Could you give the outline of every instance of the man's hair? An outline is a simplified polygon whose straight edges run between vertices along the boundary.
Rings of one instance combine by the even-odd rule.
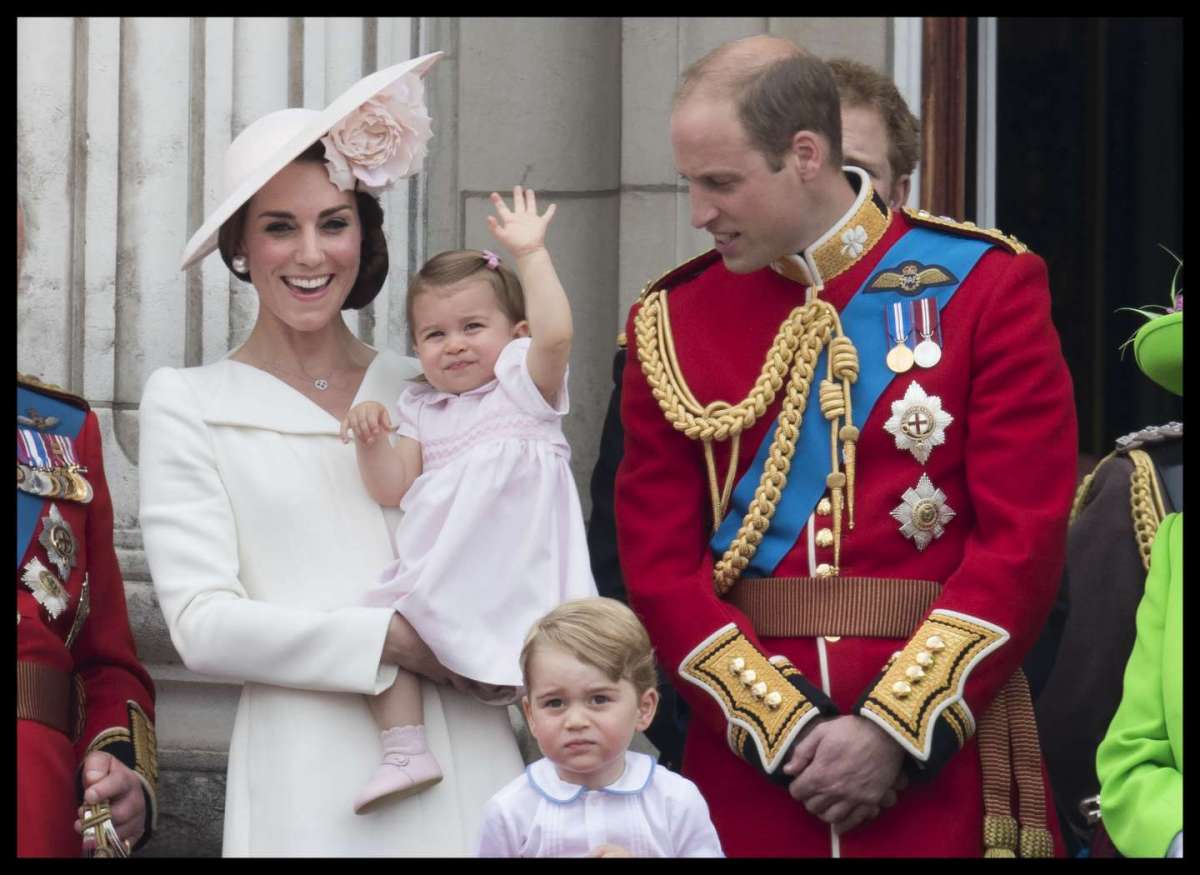
[[[406,295],[406,316],[410,339],[416,344],[414,317],[414,302],[418,297],[434,288],[443,288],[475,276],[488,283],[494,291],[498,306],[514,325],[526,319],[523,289],[515,273],[501,263],[494,268],[489,267],[489,257],[481,250],[464,249],[442,252],[427,261],[411,280]]]
[[[843,107],[869,107],[878,111],[883,121],[888,137],[888,160],[894,177],[911,174],[918,163],[920,151],[920,125],[892,80],[866,65],[849,59],[833,59],[828,62],[837,85]]]
[[[553,646],[563,650],[582,662],[598,669],[613,682],[627,680],[633,685],[638,695],[656,687],[657,681],[653,650],[647,632],[632,610],[620,602],[609,598],[598,597],[570,601],[560,605],[535,623],[527,635],[519,657],[525,687],[530,688],[530,666],[534,652],[541,646]]]
[[[362,233],[359,270],[355,283],[342,305],[341,310],[362,309],[378,295],[389,269],[387,242],[383,230],[383,211],[379,201],[375,196],[363,191],[355,191],[355,201]],[[222,259],[231,272],[244,282],[251,282],[250,274],[234,271],[232,259],[241,242],[250,203],[248,199],[220,228],[218,234],[218,248]],[[323,145],[319,140],[295,158],[293,162],[324,163],[326,159]]]
[[[782,166],[782,155],[790,149],[793,136],[799,131],[806,130],[821,134],[829,143],[829,163],[837,169],[842,165],[840,107],[837,88],[828,65],[807,51],[779,39],[779,47],[766,59],[756,63],[737,50],[738,42],[725,44],[710,52],[685,70],[674,100],[677,106],[698,90],[732,100],[751,144],[763,154],[772,170],[777,172]]]

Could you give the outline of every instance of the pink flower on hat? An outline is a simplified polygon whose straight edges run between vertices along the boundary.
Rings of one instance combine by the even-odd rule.
[[[426,152],[426,145],[432,136],[431,120],[424,102],[424,84],[418,75],[409,72],[386,89],[363,103],[335,125],[321,141],[325,147],[326,163],[331,181],[341,190],[354,189],[357,178],[361,189],[374,193],[385,190],[398,180],[413,175],[421,169]]]

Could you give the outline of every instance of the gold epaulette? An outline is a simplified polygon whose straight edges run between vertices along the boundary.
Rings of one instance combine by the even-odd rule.
[[[720,258],[719,254],[715,249],[711,249],[673,268],[644,286],[638,297],[639,304],[651,292],[662,289],[669,289],[680,283],[697,275]]]
[[[17,383],[77,407],[88,410],[90,405],[84,398],[68,391],[57,385],[44,382],[36,377],[17,372]]]
[[[1001,244],[1014,254],[1019,255],[1030,251],[1027,245],[1019,241],[1015,236],[1007,235],[995,228],[982,228],[969,221],[960,222],[950,218],[934,216],[926,210],[915,210],[905,206],[902,211],[915,223]]]

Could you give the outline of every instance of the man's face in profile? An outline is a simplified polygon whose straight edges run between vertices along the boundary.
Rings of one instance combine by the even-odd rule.
[[[763,154],[751,144],[732,101],[704,96],[689,97],[674,110],[671,121],[671,140],[676,167],[688,186],[692,226],[710,233],[727,269],[735,273],[749,273],[762,268],[783,255],[797,250],[805,234],[800,219],[806,214],[811,196],[806,195],[793,154],[783,154],[779,171],[771,168]]]

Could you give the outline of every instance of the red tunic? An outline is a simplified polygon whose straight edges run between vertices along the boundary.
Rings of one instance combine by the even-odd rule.
[[[1045,266],[1040,258],[996,245],[981,258],[941,313],[943,356],[935,368],[914,368],[892,380],[871,410],[858,442],[855,529],[842,529],[840,576],[931,580],[943,585],[930,610],[952,611],[1001,628],[1009,638],[974,664],[958,693],[976,721],[1033,644],[1049,610],[1062,570],[1067,517],[1073,493],[1077,438],[1071,381],[1053,325]],[[906,640],[879,638],[757,638],[747,617],[713,592],[709,489],[702,445],[673,428],[652,396],[637,355],[634,307],[627,330],[630,351],[621,394],[626,448],[615,486],[619,550],[632,604],[644,620],[662,664],[678,672],[672,679],[693,710],[682,769],[704,793],[728,855],[980,855],[983,808],[979,758],[973,738],[958,751],[935,751],[920,763],[934,779],[912,785],[878,818],[840,837],[729,747],[727,717],[716,696],[677,675],[682,662],[728,623],[735,623],[762,656],[785,655],[805,677],[814,703],[855,714],[893,653],[904,649]],[[699,403],[743,400],[763,367],[766,351],[789,312],[805,300],[805,286],[769,269],[736,276],[711,252],[667,277],[667,302],[679,368]],[[883,426],[914,379],[954,417],[941,444],[922,465]],[[867,279],[886,266],[879,259],[916,220],[897,212],[857,259],[824,251],[824,298],[840,311]],[[955,513],[941,536],[919,551],[890,513],[925,472]],[[811,577],[819,564],[834,562],[832,549],[814,545],[810,530],[829,526],[829,517],[813,516],[773,575]],[[778,413],[783,392],[762,418],[743,434],[736,472],[740,480]],[[715,445],[718,472],[726,471],[728,442]],[[1059,842],[1047,792],[1050,827]],[[947,228],[946,235],[976,233]]]
[[[87,409],[82,429],[73,440],[74,450],[94,493],[89,504],[60,497],[40,500],[35,528],[17,563],[17,659],[77,675],[85,693],[86,719],[76,739],[37,721],[17,719],[17,856],[80,856],[82,838],[72,829],[81,801],[77,794],[77,769],[90,750],[105,750],[139,773],[149,798],[147,824],[154,821],[155,744],[153,735],[154,691],[152,680],[139,662],[129,624],[123,583],[113,544],[113,507],[105,480],[98,422],[94,413]],[[23,571],[34,558],[58,578],[67,594],[66,608],[53,619],[23,580]],[[76,548],[75,565],[64,576],[40,539],[53,505],[70,531]],[[56,401],[87,408],[80,399],[19,380],[19,397],[35,397],[43,415]],[[90,611],[83,620],[69,649],[66,642],[77,617],[85,574],[88,582]]]

